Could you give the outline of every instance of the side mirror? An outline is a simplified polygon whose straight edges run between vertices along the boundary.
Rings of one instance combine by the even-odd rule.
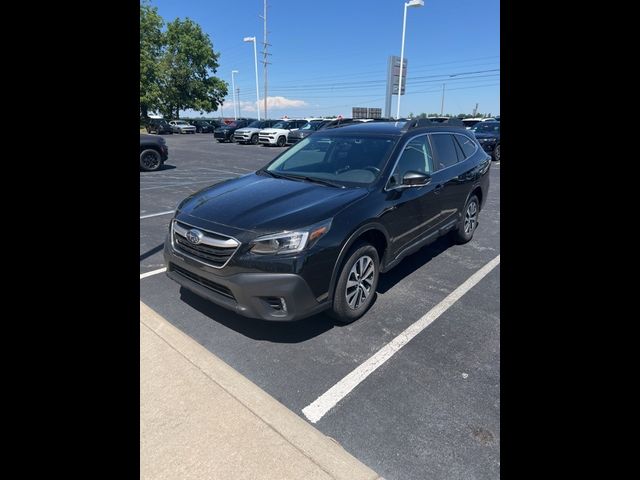
[[[431,180],[431,176],[427,173],[415,171],[407,171],[402,180],[402,186],[414,187],[426,185]]]

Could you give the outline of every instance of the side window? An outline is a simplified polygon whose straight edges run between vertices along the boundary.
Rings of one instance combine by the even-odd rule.
[[[453,135],[449,134],[431,134],[431,140],[434,148],[439,171],[440,170],[456,164],[458,160],[458,155],[456,151],[456,147],[454,142]]]
[[[458,142],[464,153],[464,158],[468,158],[474,153],[476,149],[476,145],[474,143],[471,139],[464,135],[455,135],[455,137]]]
[[[433,162],[431,150],[427,135],[421,135],[409,141],[405,147],[390,178],[389,186],[393,187],[402,183],[402,179],[408,171],[414,171],[431,174],[433,171]]]

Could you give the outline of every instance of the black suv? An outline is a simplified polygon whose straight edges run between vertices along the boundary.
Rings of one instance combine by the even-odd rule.
[[[212,133],[216,127],[215,127],[207,121],[205,120],[195,120],[188,122],[192,125],[196,127],[196,132],[199,133]]]
[[[140,136],[140,169],[144,171],[152,171],[159,170],[167,159],[168,157],[168,147],[167,147],[165,138],[142,134]]]
[[[147,133],[152,133],[161,134],[165,133],[172,134],[173,132],[171,127],[165,119],[157,119],[149,119],[146,126]]]
[[[478,223],[478,215],[487,198],[491,160],[479,146],[473,135],[458,122],[435,124],[421,119],[408,122],[370,122],[317,131],[282,153],[260,170],[201,190],[181,202],[170,224],[164,250],[167,275],[187,289],[241,315],[269,320],[294,320],[328,309],[339,322],[348,323],[363,315],[374,300],[379,274],[397,265],[403,258],[445,234],[450,234],[459,244],[470,241]]]
[[[219,127],[214,130],[214,138],[220,143],[228,141],[229,142],[234,142],[234,134],[237,129],[247,127],[255,119],[238,119],[231,123],[227,125],[223,125]]]
[[[500,161],[500,121],[487,121],[485,122],[480,122],[473,126],[471,129],[477,139],[484,150],[492,156],[493,160]]]

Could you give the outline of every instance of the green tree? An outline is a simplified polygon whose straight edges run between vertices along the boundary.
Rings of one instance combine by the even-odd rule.
[[[163,43],[163,39],[162,28],[164,24],[163,20],[157,12],[157,8],[153,7],[147,2],[140,3],[140,112],[141,118],[146,118],[150,110],[157,110],[160,105],[160,97],[161,91],[159,87],[159,62],[162,51]]]
[[[218,67],[219,53],[214,52],[212,43],[208,35],[203,32],[200,26],[188,18],[183,21],[178,18],[172,22],[168,23],[165,35],[165,46],[160,65],[161,69],[161,79],[162,99],[160,109],[164,116],[179,118],[179,111],[187,109],[198,110],[202,113],[216,111],[228,92],[228,84],[213,75]]]

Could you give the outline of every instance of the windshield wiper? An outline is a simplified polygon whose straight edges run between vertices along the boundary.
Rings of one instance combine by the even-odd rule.
[[[317,183],[336,188],[341,188],[342,190],[345,186],[332,181],[318,178],[301,175],[288,174],[283,176],[286,178],[291,178],[298,179],[314,183]]]

